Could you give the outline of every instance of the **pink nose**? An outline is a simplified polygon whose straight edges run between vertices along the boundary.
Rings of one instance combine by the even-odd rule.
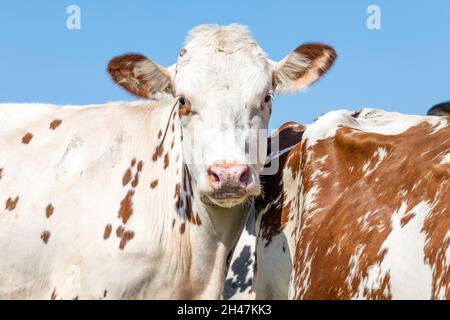
[[[209,167],[208,171],[208,175],[209,179],[211,185],[215,191],[226,189],[245,189],[249,183],[250,179],[250,169],[248,165],[236,164],[217,164]]]

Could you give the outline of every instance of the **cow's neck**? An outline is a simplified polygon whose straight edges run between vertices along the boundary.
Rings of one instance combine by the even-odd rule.
[[[185,198],[183,202],[184,209],[180,212],[185,220],[185,230],[186,234],[189,238],[192,254],[192,261],[190,261],[190,276],[193,292],[193,298],[209,298],[217,296],[221,294],[224,280],[227,256],[234,246],[245,224],[248,210],[246,205],[241,205],[231,208],[225,208],[203,203],[196,192],[195,182],[190,177],[187,166],[183,165],[183,173],[181,176],[181,199]]]

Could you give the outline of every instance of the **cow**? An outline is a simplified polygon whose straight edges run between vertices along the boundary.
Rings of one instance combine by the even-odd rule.
[[[427,115],[444,116],[450,116],[450,102],[444,102],[436,105],[435,105],[427,111]]]
[[[402,115],[398,113],[366,108],[356,112],[340,110],[327,113],[303,129],[299,126],[295,135],[301,140],[270,159],[281,164],[277,176],[262,176],[261,184],[273,186],[265,189],[265,195],[255,200],[256,222],[256,246],[257,266],[254,281],[256,299],[450,299],[450,117]]]
[[[240,237],[229,263],[230,265],[224,286],[224,298],[232,300],[251,299],[255,299],[254,284],[254,275],[257,267],[256,258],[255,205],[251,206],[245,228]],[[305,127],[294,122],[289,122],[284,124],[268,138],[268,148],[267,152],[269,156],[268,162],[270,167],[271,162],[270,158],[282,159],[281,154],[287,151],[294,145],[300,141]],[[264,183],[264,193],[273,194],[271,180],[276,181],[283,163],[281,160],[281,166],[278,160],[274,167],[274,173],[272,170],[266,173],[263,169],[261,181]],[[265,197],[255,198],[259,201],[264,201]],[[262,267],[269,266],[265,262]]]
[[[309,43],[300,46],[278,63],[268,59],[246,28],[236,24],[226,26],[202,25],[191,30],[175,64],[166,68],[140,54],[132,53],[119,56],[109,62],[107,69],[113,80],[131,94],[144,99],[136,102],[116,102],[99,105],[77,106],[60,106],[41,104],[0,104],[0,254],[0,299],[216,299],[222,296],[226,262],[246,221],[249,204],[261,191],[258,175],[265,162],[266,135],[274,94],[297,91],[317,81],[333,64],[337,54],[330,46],[318,43]]]

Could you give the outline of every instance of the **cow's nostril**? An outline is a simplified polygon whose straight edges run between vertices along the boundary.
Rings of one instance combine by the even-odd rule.
[[[240,178],[239,176],[239,181],[242,183],[248,183],[250,176],[250,172],[249,174],[248,166],[241,174]]]
[[[218,175],[214,173],[211,173],[211,175],[213,179],[214,182],[220,182],[220,179]]]

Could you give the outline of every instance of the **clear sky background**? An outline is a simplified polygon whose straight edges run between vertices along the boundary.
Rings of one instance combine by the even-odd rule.
[[[408,0],[300,1],[260,1],[238,0],[214,1],[140,1],[136,0],[118,1],[95,1],[89,0],[67,1],[42,0],[38,1],[0,0],[0,102],[44,102],[60,104],[87,104],[134,99],[112,83],[104,68],[112,56],[128,52],[141,52],[166,67],[175,62],[188,30],[202,23],[225,24],[236,22],[249,26],[260,45],[272,59],[279,60],[303,42],[319,41],[333,45],[339,56],[335,66],[322,80],[304,93],[276,97],[271,124],[272,129],[289,120],[310,124],[318,115],[333,109],[342,108],[354,110],[367,106],[414,114],[425,114],[428,108],[437,103],[450,99],[450,0],[412,1]],[[381,8],[381,30],[370,30],[366,27],[367,7],[373,3]],[[81,8],[81,30],[66,29],[67,8],[72,3]]]

